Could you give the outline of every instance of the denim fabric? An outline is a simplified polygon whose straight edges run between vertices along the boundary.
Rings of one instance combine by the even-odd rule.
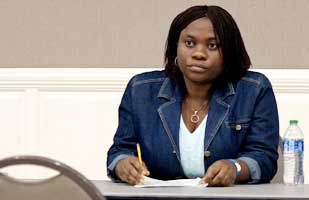
[[[210,101],[204,141],[204,150],[210,152],[204,157],[205,171],[213,163],[219,159],[248,158],[258,163],[260,172],[259,180],[253,182],[270,182],[277,170],[279,127],[277,105],[270,82],[263,74],[249,71],[236,83],[229,83],[223,88],[215,90]],[[112,178],[117,178],[113,171],[115,164],[114,160],[126,155],[136,155],[136,143],[141,143],[142,157],[150,172],[151,177],[165,180],[169,179],[186,178],[180,163],[179,138],[179,130],[182,100],[182,91],[177,84],[171,81],[164,70],[148,72],[134,76],[129,82],[124,93],[119,109],[119,124],[114,138],[114,142],[108,152],[107,164],[108,176]]]

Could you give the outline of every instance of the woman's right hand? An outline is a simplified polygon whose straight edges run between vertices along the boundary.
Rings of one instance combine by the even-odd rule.
[[[118,177],[123,181],[127,182],[132,185],[141,184],[143,183],[143,176],[149,176],[150,174],[144,162],[142,165],[139,162],[137,157],[133,156],[130,156],[128,157],[119,161],[118,162],[115,168],[115,172]]]

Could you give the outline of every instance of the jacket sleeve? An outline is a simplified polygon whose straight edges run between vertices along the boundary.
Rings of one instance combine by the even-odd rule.
[[[265,76],[263,76],[260,83],[257,87],[258,94],[255,102],[253,114],[251,120],[250,127],[248,131],[248,134],[244,142],[241,150],[238,156],[239,157],[249,160],[254,160],[258,163],[260,172],[259,180],[254,180],[254,182],[264,183],[269,182],[273,178],[277,171],[278,148],[279,134],[279,123],[277,106],[273,90],[269,81]],[[250,172],[250,174],[254,172]]]
[[[108,152],[107,159],[107,173],[108,177],[115,181],[115,180],[119,180],[114,173],[114,169],[118,161],[131,155],[136,155],[136,138],[134,128],[134,120],[132,104],[132,87],[133,79],[131,79],[128,84],[123,95],[119,108],[118,115],[118,127],[113,139],[113,143]]]

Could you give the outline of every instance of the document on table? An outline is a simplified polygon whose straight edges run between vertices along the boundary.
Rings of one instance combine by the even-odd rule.
[[[160,180],[144,176],[144,183],[139,185],[135,185],[135,187],[141,187],[139,188],[148,187],[198,187],[200,188],[207,187],[208,184],[199,184],[200,178],[192,179],[183,179],[169,180],[163,181],[165,180]]]

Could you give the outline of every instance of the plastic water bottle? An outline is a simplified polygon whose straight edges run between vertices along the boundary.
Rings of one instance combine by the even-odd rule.
[[[288,128],[285,133],[283,140],[283,150],[284,170],[284,174],[283,179],[285,184],[292,185],[297,185],[304,184],[303,164],[304,148],[304,136],[301,130],[297,124],[299,122],[296,120],[290,120],[290,124]]]

